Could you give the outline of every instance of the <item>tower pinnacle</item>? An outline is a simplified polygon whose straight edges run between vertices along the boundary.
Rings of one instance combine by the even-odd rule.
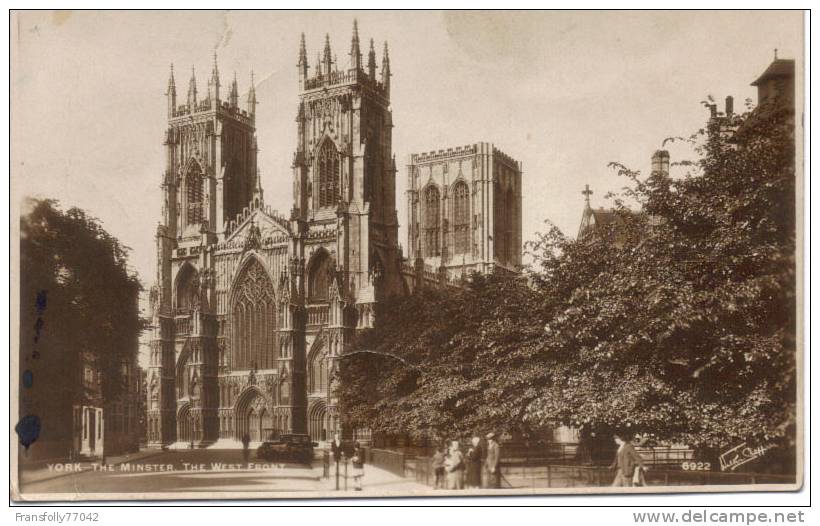
[[[323,71],[327,74],[331,73],[332,57],[330,43],[329,34],[326,34],[325,44],[324,48],[323,59]]]
[[[381,80],[386,90],[389,94],[390,76],[391,76],[390,69],[390,62],[389,57],[388,44],[386,40],[384,44],[383,61],[382,60]]]
[[[176,109],[176,91],[174,75],[173,64],[171,64],[170,69],[170,73],[166,95],[168,98],[167,102],[168,106],[168,118],[172,117]]]
[[[238,92],[238,85],[236,76],[236,72],[234,72],[234,77],[231,85],[231,89],[229,97],[229,100],[231,107],[236,108],[238,107],[238,101],[239,97]]]
[[[189,82],[189,86],[187,100],[189,108],[189,111],[195,111],[195,107],[197,102],[197,93],[195,71],[195,69],[192,65],[192,74],[191,78]]]
[[[350,59],[350,64],[351,69],[357,70],[361,68],[362,62],[357,22],[354,18],[353,27],[353,32],[351,44]]]
[[[374,41],[371,37],[370,42],[370,47],[368,55],[368,74],[371,79],[375,79],[376,73],[376,55],[374,47]]]
[[[210,79],[208,83],[209,92],[208,93],[209,98],[214,105],[218,105],[220,97],[220,92],[219,94],[220,86],[219,73],[217,61],[217,54],[215,50],[213,57],[213,63],[212,74]]]
[[[255,109],[258,103],[256,96],[254,73],[255,72],[251,71],[251,85],[248,93],[247,102],[247,109],[248,113],[251,117],[255,117]]]

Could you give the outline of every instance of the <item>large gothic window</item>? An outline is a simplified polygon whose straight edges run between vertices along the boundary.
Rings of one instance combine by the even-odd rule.
[[[314,258],[309,267],[308,290],[308,298],[311,303],[322,303],[328,301],[328,294],[330,283],[330,274],[333,264],[332,259],[326,251],[322,250]]]
[[[430,184],[425,191],[423,197],[424,209],[423,213],[424,221],[424,257],[440,256],[440,192],[436,186]]]
[[[266,272],[260,263],[254,259],[246,266],[236,284],[232,297],[231,320],[231,362],[233,370],[268,369],[275,366],[278,353],[275,298],[273,286]]]
[[[204,180],[199,166],[196,162],[192,162],[185,177],[186,197],[186,224],[190,225],[202,223],[204,216],[204,205],[203,201],[204,193]]]
[[[325,140],[322,145],[318,153],[316,164],[317,178],[315,186],[318,190],[316,199],[319,208],[329,207],[333,206],[337,203],[339,191],[340,162],[338,153],[331,140]]]
[[[326,349],[323,347],[311,355],[309,366],[309,388],[310,392],[326,392],[328,384],[328,363]]]
[[[464,181],[460,181],[453,186],[453,226],[455,239],[454,240],[454,252],[457,254],[465,254],[470,252],[470,222],[469,199],[469,191],[468,186]]]

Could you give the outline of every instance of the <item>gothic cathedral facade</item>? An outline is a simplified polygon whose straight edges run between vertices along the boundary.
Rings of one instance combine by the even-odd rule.
[[[296,149],[293,158],[293,207],[286,218],[265,205],[257,170],[256,95],[253,82],[242,109],[235,78],[224,99],[216,59],[206,93],[199,94],[193,72],[185,99],[178,102],[173,69],[168,86],[168,125],[165,136],[166,170],[163,176],[163,216],[157,230],[157,277],[150,293],[152,324],[148,381],[148,441],[155,446],[182,443],[203,447],[222,440],[263,440],[274,433],[308,433],[315,440],[325,440],[341,428],[332,382],[344,348],[356,331],[373,325],[375,302],[404,290],[395,196],[396,169],[392,149],[392,116],[390,106],[390,63],[385,43],[379,72],[372,40],[364,63],[355,23],[348,69],[338,69],[326,37],[323,53],[310,74],[303,35],[297,63],[299,88]]]

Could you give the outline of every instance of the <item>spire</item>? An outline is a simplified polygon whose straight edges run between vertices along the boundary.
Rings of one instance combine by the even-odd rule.
[[[208,84],[209,92],[209,98],[214,104],[218,105],[218,103],[220,96],[219,90],[220,86],[219,74],[217,60],[217,54],[215,50],[213,57],[213,63],[212,74]]]
[[[197,102],[197,93],[196,84],[195,69],[192,65],[192,75],[189,84],[188,94],[187,98],[189,109],[191,112],[195,111],[195,106]]]
[[[350,59],[351,69],[357,70],[361,68],[362,62],[362,58],[360,50],[360,46],[357,22],[354,18],[353,27],[353,34],[352,38],[351,45]]]
[[[300,43],[299,54],[297,65],[300,81],[302,83],[307,79],[308,65],[307,55],[306,50],[305,37],[304,33],[301,33]]]
[[[170,68],[170,74],[168,82],[168,87],[166,95],[176,94],[175,80],[174,75],[174,70],[173,63],[171,63]]]
[[[371,79],[375,79],[376,75],[376,53],[374,47],[374,41],[371,37],[370,42],[370,47],[368,55],[368,74]]]
[[[260,204],[263,202],[263,192],[261,184],[261,171],[257,168],[255,180],[254,193],[254,198],[259,198]]]
[[[316,61],[315,72],[316,76],[321,76],[323,72],[322,69],[321,55],[317,52],[317,57]]]
[[[390,76],[391,76],[390,69],[390,65],[388,47],[387,40],[384,44],[384,49],[382,65],[381,76],[381,80],[385,88],[389,94]]]
[[[172,118],[176,109],[176,91],[174,75],[173,64],[171,64],[170,69],[170,73],[166,95],[168,98],[167,102],[168,106],[168,117]]]
[[[233,80],[231,84],[231,88],[229,98],[229,100],[231,107],[236,108],[238,107],[238,102],[239,98],[238,91],[238,85],[236,76],[236,72],[234,72],[234,76]]]
[[[332,58],[329,36],[327,33],[325,43],[323,55],[323,71],[328,74],[331,72]]]
[[[251,85],[248,93],[247,104],[248,107],[247,110],[250,116],[255,116],[255,109],[258,102],[256,96],[255,86],[254,82],[254,73],[255,72],[251,71]]]

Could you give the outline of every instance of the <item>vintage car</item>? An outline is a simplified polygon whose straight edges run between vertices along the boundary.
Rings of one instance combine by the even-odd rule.
[[[276,439],[263,442],[258,448],[256,454],[257,458],[263,459],[269,461],[293,461],[310,464],[314,456],[314,448],[317,444],[311,441],[309,435],[303,434],[285,434]]]

